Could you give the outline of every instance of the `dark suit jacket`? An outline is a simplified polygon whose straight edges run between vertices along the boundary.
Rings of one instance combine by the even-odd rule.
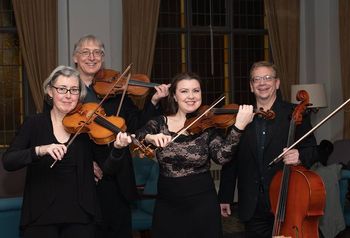
[[[260,185],[267,190],[274,175],[277,171],[283,168],[283,162],[281,161],[277,164],[269,168],[268,164],[281,153],[287,144],[288,134],[291,115],[293,111],[293,105],[276,99],[272,109],[276,115],[275,119],[267,121],[267,137],[265,143],[265,148],[261,167],[257,159],[257,139],[255,123],[256,119],[246,127],[245,131],[241,137],[234,159],[222,167],[219,194],[220,203],[232,203],[237,178],[238,180],[238,210],[239,216],[242,221],[248,221],[253,215],[256,207]],[[317,157],[316,150],[316,140],[312,134],[295,147],[299,150],[301,162],[307,167],[311,166]],[[305,117],[301,125],[297,125],[295,135],[297,140],[312,128],[309,117]]]

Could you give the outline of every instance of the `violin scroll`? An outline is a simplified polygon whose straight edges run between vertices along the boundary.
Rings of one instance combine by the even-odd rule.
[[[259,110],[257,110],[256,109],[255,114],[258,116],[263,118],[267,120],[273,120],[275,117],[275,112],[272,110],[270,109],[266,111],[265,112],[263,108],[259,108]]]

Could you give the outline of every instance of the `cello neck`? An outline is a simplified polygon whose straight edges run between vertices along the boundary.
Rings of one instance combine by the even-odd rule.
[[[291,170],[289,165],[284,164],[283,166],[283,170],[282,175],[280,188],[278,200],[276,210],[275,218],[273,228],[273,236],[277,236],[280,235],[280,230],[283,222],[285,221],[286,217],[286,211],[289,183]],[[289,125],[288,138],[287,143],[287,147],[288,147],[294,142],[295,136],[295,132],[296,124],[293,118],[292,118]]]

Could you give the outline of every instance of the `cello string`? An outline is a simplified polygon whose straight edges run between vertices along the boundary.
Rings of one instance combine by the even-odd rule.
[[[280,196],[278,196],[278,198],[276,206],[276,210],[275,214],[276,213],[274,221],[273,231],[273,235],[278,235],[280,230],[280,224],[281,210],[280,212],[281,208],[281,206],[282,200],[281,202],[282,197]],[[280,189],[279,194],[283,193],[282,192],[282,186],[278,189]],[[284,172],[285,171],[281,172],[284,173]]]

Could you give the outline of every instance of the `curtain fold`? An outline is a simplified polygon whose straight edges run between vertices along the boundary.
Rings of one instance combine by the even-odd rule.
[[[122,0],[123,8],[123,19],[122,64],[124,69],[130,64],[132,63],[131,72],[144,74],[150,77],[152,69],[157,30],[160,0],[153,0],[149,1],[139,0]],[[142,108],[145,97],[133,97],[134,101],[138,107]]]
[[[26,69],[30,88],[37,112],[42,112],[44,94],[42,88],[42,82],[48,77],[50,73],[57,65],[57,0],[12,0],[17,28],[20,42],[21,52]]]
[[[350,98],[350,66],[349,68],[350,62],[350,2],[347,0],[339,0],[339,30],[340,46],[341,70],[342,88],[344,102],[345,101]],[[343,139],[350,139],[350,107],[349,102],[344,108],[344,116]]]
[[[291,85],[299,83],[299,68],[300,32],[300,0],[264,0],[267,27],[269,36],[274,63],[276,64],[281,82],[280,89],[284,100],[290,101]]]

